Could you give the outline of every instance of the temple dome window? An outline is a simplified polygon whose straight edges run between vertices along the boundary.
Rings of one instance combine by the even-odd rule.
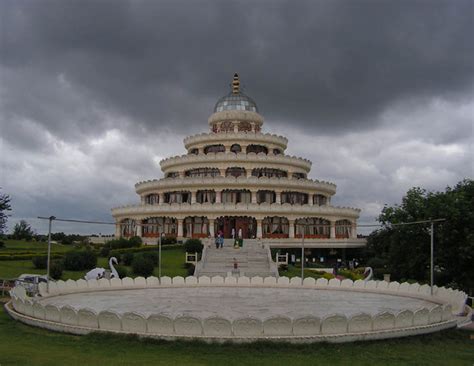
[[[306,177],[307,176],[303,173],[293,173],[292,176],[292,178],[297,179],[305,179]]]
[[[231,152],[236,153],[240,153],[242,150],[241,146],[238,144],[233,144],[230,149]]]
[[[189,150],[189,154],[191,154],[198,155],[199,153],[199,149],[195,148]]]
[[[308,194],[300,192],[283,192],[281,196],[281,200],[282,204],[286,203],[303,205],[308,203]]]
[[[159,204],[159,194],[150,194],[145,196],[145,204],[154,205]]]
[[[289,220],[285,217],[279,217],[276,216],[272,217],[265,217],[262,221],[262,233],[264,238],[288,238],[289,234]]]
[[[340,220],[336,221],[335,226],[336,239],[337,238],[349,238],[351,234],[352,227],[352,223],[348,220],[344,219],[345,220]]]
[[[313,204],[319,206],[327,205],[327,203],[328,201],[326,196],[318,194],[317,194],[313,196]]]
[[[274,191],[266,190],[259,190],[257,193],[257,202],[258,204],[265,203],[269,203],[269,204],[277,202],[276,201],[276,194]]]
[[[179,177],[179,173],[177,172],[170,172],[166,174],[166,178],[174,178]]]
[[[230,167],[226,169],[226,177],[233,176],[233,177],[246,176],[246,172],[245,168],[241,167]]]
[[[199,203],[215,203],[216,201],[216,192],[213,190],[198,190],[196,194],[196,201]]]
[[[328,220],[321,218],[310,218],[302,218],[295,220],[295,237],[302,237],[303,231],[306,238],[330,238],[330,223]]]
[[[252,131],[252,124],[248,122],[243,121],[238,124],[238,131],[241,132],[248,132]]]
[[[164,195],[164,202],[169,204],[176,203],[191,203],[191,193],[187,191],[174,191],[172,192],[166,192]]]
[[[280,149],[276,148],[273,149],[273,154],[276,155],[281,155],[282,153],[282,151]]]
[[[220,144],[216,144],[214,145],[210,145],[205,147],[204,149],[204,153],[206,154],[210,153],[214,153],[225,152],[225,148],[224,145]]]
[[[268,148],[265,146],[252,144],[247,146],[246,151],[247,155],[249,153],[257,153],[255,154],[261,153],[268,154]]]
[[[235,204],[240,203],[251,203],[251,192],[248,190],[223,190],[222,193],[222,203],[231,203]]]
[[[220,176],[220,172],[218,168],[195,168],[197,169],[192,169],[185,172],[185,176],[188,177],[213,177]]]
[[[287,172],[279,169],[269,168],[254,168],[252,171],[252,176],[258,177],[279,178],[287,177],[288,176]]]

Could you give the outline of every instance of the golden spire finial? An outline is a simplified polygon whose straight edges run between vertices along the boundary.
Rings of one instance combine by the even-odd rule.
[[[240,91],[240,82],[239,77],[237,73],[235,73],[233,78],[232,85],[232,93],[234,94],[238,94]]]

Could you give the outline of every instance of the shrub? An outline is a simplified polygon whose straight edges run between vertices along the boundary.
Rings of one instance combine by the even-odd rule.
[[[117,266],[115,266],[116,271],[118,272],[119,276],[121,279],[128,276],[128,271],[126,267],[119,265]]]
[[[89,250],[85,250],[83,251],[79,251],[69,252],[65,254],[64,261],[64,267],[66,270],[77,271],[91,269],[95,267],[97,263],[97,255],[93,251]]]
[[[32,260],[33,264],[36,269],[46,269],[47,267],[47,256],[35,256],[37,257],[33,257]]]
[[[61,278],[63,271],[63,265],[61,261],[54,261],[51,263],[50,270],[50,275],[52,279],[58,280]]]
[[[141,237],[137,236],[136,236],[129,238],[130,247],[140,247],[141,243],[142,245],[142,241]]]
[[[198,252],[196,253],[201,253],[203,249],[203,245],[200,239],[187,239],[184,245],[185,251],[189,253],[193,253]]]
[[[4,248],[5,247],[5,243],[4,242],[0,240],[0,248]]]
[[[111,247],[109,248],[114,249],[131,248],[133,245],[133,243],[130,243],[130,241],[124,238],[118,238],[120,239],[116,239],[109,241],[107,244]]]
[[[278,271],[288,271],[288,265],[284,264],[280,264],[278,269],[280,270]]]
[[[140,255],[142,255],[146,258],[150,258],[155,266],[158,265],[159,260],[159,256],[157,252],[155,251],[152,251],[148,252],[144,252]]]
[[[134,256],[134,254],[132,253],[125,253],[121,255],[121,260],[125,266],[130,266],[133,260]]]
[[[146,258],[142,255],[135,255],[132,262],[132,269],[133,273],[140,276],[147,277],[151,276],[154,270],[154,264],[151,258]]]
[[[342,276],[346,278],[350,279],[354,281],[361,279],[363,279],[363,275],[358,274],[352,271],[346,270],[339,270],[338,273]]]
[[[99,255],[102,257],[108,257],[110,253],[111,249],[110,246],[108,246],[107,244],[103,246],[100,250]]]
[[[177,243],[177,241],[176,237],[165,237],[167,236],[163,237],[162,236],[161,241],[162,245],[166,245],[175,244]],[[158,242],[156,243],[159,243],[159,239]]]

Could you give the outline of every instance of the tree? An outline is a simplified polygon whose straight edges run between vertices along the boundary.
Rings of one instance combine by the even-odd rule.
[[[5,212],[10,211],[11,211],[10,199],[9,195],[4,194],[0,194],[0,235],[3,235],[9,215]]]
[[[13,231],[12,238],[14,239],[23,240],[21,239],[27,240],[31,240],[34,234],[34,232],[31,227],[25,220],[21,220],[19,223],[15,224]]]
[[[393,224],[445,217],[446,221],[435,225],[435,248],[434,252],[435,262],[435,284],[440,285],[448,285],[461,288],[471,293],[474,291],[474,268],[472,264],[474,260],[474,180],[467,179],[457,184],[454,188],[447,187],[445,192],[428,192],[423,189],[416,187],[409,190],[400,205],[384,207],[378,219],[382,224],[382,229],[375,231],[369,236],[367,249],[368,255],[385,260],[393,279],[400,280],[411,279],[428,282],[430,277],[430,225],[390,226]]]

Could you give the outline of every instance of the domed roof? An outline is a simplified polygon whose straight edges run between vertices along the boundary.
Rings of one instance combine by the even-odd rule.
[[[240,91],[240,83],[239,79],[238,74],[234,74],[232,85],[232,91],[228,94],[220,98],[217,102],[214,108],[214,112],[219,112],[229,110],[237,110],[257,112],[258,114],[258,108],[254,100],[249,97]]]

